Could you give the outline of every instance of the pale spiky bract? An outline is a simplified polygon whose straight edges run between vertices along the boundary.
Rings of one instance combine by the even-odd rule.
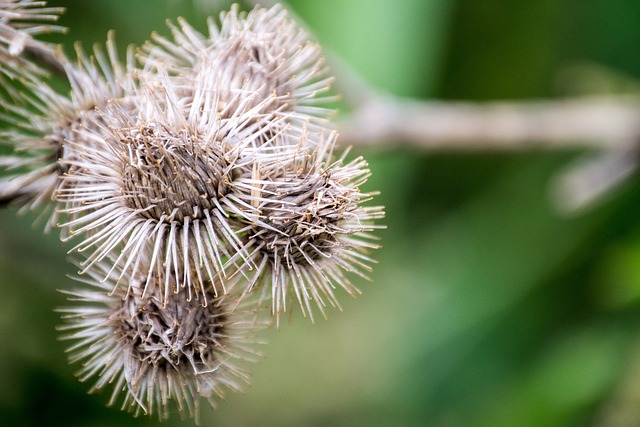
[[[46,2],[42,1],[22,0],[0,0],[0,64],[0,76],[3,74],[11,78],[18,78],[26,72],[43,75],[45,71],[35,63],[22,55],[26,48],[33,49],[32,54],[40,50],[50,50],[51,46],[36,39],[33,37],[43,34],[55,32],[64,32],[64,28],[53,24],[64,10],[56,7],[46,7]]]
[[[201,398],[214,408],[217,400],[224,397],[227,391],[240,391],[250,381],[249,373],[240,366],[247,362],[254,362],[261,355],[256,349],[255,332],[267,325],[257,319],[257,313],[244,302],[239,304],[231,298],[211,298],[210,304],[204,306],[194,300],[189,300],[184,292],[172,293],[166,301],[156,291],[162,288],[154,285],[142,298],[143,286],[150,280],[141,272],[126,277],[127,289],[119,288],[113,293],[115,275],[109,274],[110,266],[101,262],[91,272],[79,279],[89,286],[67,292],[75,305],[61,310],[65,324],[60,328],[66,332],[64,338],[75,342],[69,347],[70,361],[83,363],[77,374],[82,381],[95,380],[91,392],[112,389],[109,405],[121,401],[122,408],[137,414],[157,414],[160,419],[167,419],[172,405],[181,413],[198,419]],[[108,274],[108,279],[104,282],[103,274]],[[171,278],[176,283],[182,279]]]

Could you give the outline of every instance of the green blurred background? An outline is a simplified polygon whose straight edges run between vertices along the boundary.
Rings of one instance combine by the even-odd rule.
[[[357,282],[364,294],[355,300],[340,294],[344,312],[330,311],[328,320],[313,325],[297,316],[278,331],[266,331],[265,359],[253,367],[253,385],[242,395],[230,394],[215,412],[204,409],[202,425],[257,426],[640,426],[640,180],[631,179],[603,203],[580,215],[560,216],[549,195],[554,181],[569,164],[588,153],[578,151],[501,153],[437,153],[379,149],[375,151],[355,150],[369,159],[373,174],[367,189],[382,191],[376,202],[386,205],[388,229],[380,233],[384,241],[372,282]],[[291,0],[291,7],[304,19],[326,48],[337,53],[374,86],[397,95],[434,99],[471,100],[550,98],[612,92],[637,92],[640,84],[640,2],[633,0]],[[54,235],[42,236],[41,225],[32,226],[35,215],[17,216],[15,209],[0,210],[0,426],[157,426],[155,418],[135,418],[114,408],[105,408],[108,395],[86,395],[89,385],[76,381],[55,328],[60,318],[53,310],[66,302],[57,291],[74,285],[65,275],[75,270],[66,261],[66,248]],[[216,13],[230,2],[198,0],[57,0],[49,3],[69,8],[62,22],[72,30],[61,38],[70,52],[73,41],[104,42],[107,29],[116,28],[119,44],[142,43],[154,29],[166,35],[165,19],[186,16],[197,28],[204,29],[204,12]],[[174,415],[164,426],[194,425]]]

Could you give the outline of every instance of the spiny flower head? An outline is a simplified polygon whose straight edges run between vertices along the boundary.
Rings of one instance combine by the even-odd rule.
[[[79,235],[82,239],[74,249],[88,254],[83,264],[85,271],[105,259],[116,248],[121,253],[114,259],[114,267],[123,272],[131,266],[135,271],[144,257],[151,253],[150,271],[154,273],[165,272],[164,296],[185,287],[189,296],[207,303],[205,296],[210,294],[205,284],[214,285],[213,294],[225,293],[231,281],[225,279],[227,267],[248,262],[248,254],[243,249],[234,227],[235,217],[249,217],[253,214],[233,198],[233,187],[244,183],[234,181],[241,171],[250,168],[247,164],[258,159],[265,166],[282,158],[281,150],[272,153],[267,143],[253,149],[252,139],[260,137],[260,116],[253,110],[241,111],[235,116],[223,119],[207,106],[216,95],[205,86],[196,88],[198,102],[186,106],[174,92],[169,79],[165,76],[164,85],[147,84],[132,101],[138,113],[133,116],[117,104],[100,112],[99,133],[87,135],[92,141],[92,145],[68,143],[79,156],[65,161],[68,168],[56,197],[65,205],[62,210],[70,219],[61,225],[72,236]],[[170,274],[184,278],[179,288],[171,288],[169,280]]]
[[[13,126],[0,133],[0,145],[9,146],[13,151],[12,155],[0,156],[0,165],[8,174],[0,182],[0,200],[13,200],[31,210],[45,205],[50,208],[56,191],[62,183],[59,179],[69,168],[64,162],[77,157],[75,147],[92,146],[96,134],[100,134],[107,124],[102,123],[95,109],[113,103],[121,103],[124,109],[131,105],[125,99],[135,92],[131,54],[126,65],[119,62],[113,36],[109,35],[106,55],[99,46],[94,47],[93,55],[89,56],[78,46],[76,50],[78,59],[75,63],[60,52],[57,57],[71,85],[68,96],[57,92],[42,78],[27,74],[21,77],[23,91],[13,97],[13,102],[4,102],[3,106],[7,113],[0,118]],[[57,215],[55,210],[46,227],[56,224]]]
[[[363,271],[368,271],[373,260],[367,255],[368,251],[378,247],[370,233],[381,226],[374,225],[374,221],[385,216],[381,206],[367,207],[361,205],[373,197],[375,193],[362,192],[360,188],[366,181],[370,173],[364,160],[359,157],[345,164],[344,156],[332,164],[330,155],[337,135],[333,132],[324,145],[324,151],[311,151],[291,159],[278,170],[272,170],[270,175],[263,177],[258,191],[246,194],[247,201],[256,206],[260,218],[249,223],[242,231],[257,266],[256,272],[250,284],[249,289],[257,284],[263,288],[263,293],[271,294],[273,312],[279,320],[280,313],[287,311],[288,301],[294,294],[304,314],[313,318],[310,302],[314,302],[323,314],[326,303],[340,307],[333,291],[338,286],[353,295],[359,292],[351,283],[345,272],[353,273],[365,277]]]
[[[51,24],[62,12],[62,8],[47,8],[45,2],[22,0],[0,0],[0,104],[7,114],[0,113],[0,120],[12,125],[27,129],[16,133],[11,132],[0,136],[0,145],[8,144],[16,146],[18,152],[31,151],[29,156],[15,155],[0,155],[0,168],[12,168],[18,174],[31,175],[18,182],[10,182],[8,178],[0,182],[0,205],[16,198],[24,199],[26,195],[34,194],[34,187],[43,187],[31,173],[34,164],[45,163],[34,167],[44,169],[42,174],[47,175],[51,173],[48,166],[52,161],[44,159],[40,150],[43,144],[28,137],[29,133],[42,125],[31,122],[28,118],[33,112],[19,106],[20,104],[34,106],[36,111],[42,111],[20,91],[28,88],[33,88],[47,75],[46,71],[23,54],[26,48],[45,50],[53,50],[51,46],[37,41],[34,36],[47,32],[62,31],[64,29]],[[30,155],[36,159],[29,159]],[[43,186],[49,187],[49,183]]]
[[[61,310],[65,324],[60,328],[67,332],[64,338],[75,341],[69,348],[70,362],[83,362],[78,374],[82,381],[94,379],[93,392],[113,387],[109,405],[121,400],[122,408],[137,414],[157,415],[161,420],[167,418],[173,405],[182,413],[198,419],[201,398],[214,408],[217,399],[223,398],[228,390],[239,391],[249,382],[249,373],[240,366],[244,361],[254,361],[260,356],[255,347],[255,333],[266,324],[256,319],[256,312],[230,298],[218,298],[210,294],[210,304],[205,306],[194,300],[189,300],[184,292],[171,293],[167,300],[157,293],[161,286],[153,286],[142,296],[143,290],[150,279],[140,272],[127,277],[127,289],[117,288],[113,294],[115,275],[110,274],[105,282],[102,274],[109,274],[110,266],[103,263],[80,279],[89,287],[68,292],[75,305]]]
[[[290,128],[288,132],[300,137],[304,129],[315,128],[326,129],[332,110],[322,107],[330,98],[327,93],[333,79],[329,76],[319,44],[311,41],[299,25],[288,18],[287,11],[278,5],[268,9],[257,7],[247,14],[241,13],[235,4],[229,12],[221,14],[219,27],[210,19],[208,36],[203,36],[182,19],[178,21],[179,26],[170,23],[173,40],[155,35],[153,43],[148,43],[141,58],[146,70],[167,69],[171,74],[184,78],[182,86],[184,96],[189,97],[193,83],[204,78],[211,80],[216,94],[216,104],[212,106],[223,117],[238,110],[259,107],[257,113],[285,117]]]

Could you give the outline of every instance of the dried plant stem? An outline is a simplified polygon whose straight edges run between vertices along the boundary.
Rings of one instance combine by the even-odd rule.
[[[352,145],[361,148],[389,149],[399,147],[430,151],[499,151],[596,149],[596,158],[584,159],[568,167],[555,178],[552,191],[556,206],[562,214],[573,214],[592,207],[614,191],[637,170],[640,153],[640,99],[636,97],[594,97],[547,101],[495,102],[484,103],[420,101],[404,99],[377,94],[365,85],[362,97],[349,98],[355,106],[353,112],[345,117],[340,128],[340,143],[346,146]]]
[[[548,149],[570,149],[588,147],[606,150],[627,150],[640,140],[640,99],[633,97],[594,97],[549,101],[493,102],[486,103],[418,101],[378,95],[361,102],[350,115],[346,116],[340,127],[340,144],[362,147],[390,148],[399,146],[429,150],[497,150]]]

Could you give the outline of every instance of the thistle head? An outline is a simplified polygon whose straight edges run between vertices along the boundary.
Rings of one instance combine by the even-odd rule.
[[[114,274],[105,283],[98,270],[108,275],[109,266],[102,264],[81,279],[85,284],[85,288],[67,292],[76,305],[62,310],[65,324],[60,328],[66,331],[65,339],[74,341],[69,350],[71,362],[83,362],[78,374],[81,380],[94,380],[93,392],[112,387],[110,405],[120,400],[122,408],[137,414],[157,414],[160,419],[167,418],[173,406],[183,414],[198,418],[201,399],[214,408],[218,399],[224,397],[227,391],[240,391],[249,381],[249,373],[240,366],[244,361],[254,361],[260,355],[255,349],[255,332],[266,325],[256,319],[256,312],[229,298],[217,298],[210,294],[210,304],[205,306],[188,298],[184,292],[171,293],[167,300],[155,291],[162,289],[158,284],[144,293],[144,284],[150,280],[141,273],[127,277],[127,290],[118,287],[112,294]]]
[[[334,132],[324,144],[324,151],[310,150],[285,162],[262,179],[259,190],[245,195],[248,202],[253,204],[259,213],[259,219],[248,222],[242,232],[257,267],[256,272],[249,284],[249,290],[258,284],[272,300],[272,312],[277,318],[288,309],[289,300],[295,297],[304,313],[313,319],[311,301],[323,314],[326,303],[340,307],[333,290],[338,287],[353,295],[360,293],[344,273],[348,272],[367,277],[362,271],[368,271],[373,260],[366,253],[378,247],[369,233],[377,228],[374,221],[385,216],[382,206],[366,207],[362,205],[376,194],[360,191],[370,173],[364,159],[357,158],[345,164],[344,157],[332,163],[331,152],[337,136]]]
[[[0,166],[6,173],[0,184],[0,201],[6,200],[28,209],[45,208],[44,212],[51,215],[47,223],[47,229],[56,224],[58,217],[57,211],[53,209],[55,194],[62,184],[60,179],[68,170],[68,160],[77,159],[77,147],[93,147],[96,136],[104,133],[109,124],[103,122],[96,110],[114,102],[131,106],[125,100],[134,92],[136,84],[131,61],[123,65],[119,60],[113,34],[110,34],[106,46],[106,53],[97,45],[90,56],[77,46],[77,62],[73,62],[60,52],[57,56],[60,65],[69,81],[70,91],[68,95],[55,91],[45,77],[26,74],[22,75],[18,86],[22,90],[13,94],[11,102],[1,103],[7,114],[0,115],[11,127],[0,133],[0,145],[8,146],[12,151],[11,155],[0,156]]]
[[[299,138],[303,129],[327,129],[332,110],[322,107],[330,98],[327,94],[333,79],[329,74],[319,45],[311,40],[302,28],[288,17],[286,9],[278,5],[268,9],[257,7],[247,13],[241,12],[235,4],[230,11],[221,14],[219,27],[213,20],[209,20],[209,34],[205,36],[197,31],[184,20],[179,20],[177,25],[170,23],[173,40],[155,35],[152,43],[146,45],[141,60],[149,74],[156,74],[159,69],[166,69],[169,73],[182,79],[182,96],[195,99],[192,89],[206,80],[215,94],[215,102],[211,106],[221,118],[237,115],[239,111],[253,111],[254,115],[265,115],[274,119],[283,118],[290,128],[289,133],[296,133]]]
[[[242,250],[226,208],[230,203],[227,195],[238,165],[235,160],[240,146],[228,142],[229,132],[222,133],[226,138],[219,138],[219,121],[207,122],[205,127],[182,110],[180,100],[165,96],[172,88],[165,85],[162,90],[142,91],[132,100],[138,113],[133,116],[118,103],[113,103],[100,114],[100,122],[110,124],[91,136],[93,144],[69,144],[80,155],[66,161],[68,172],[63,179],[56,198],[65,205],[61,210],[69,220],[59,225],[69,231],[69,235],[81,238],[74,251],[89,253],[83,264],[83,272],[104,260],[117,248],[119,255],[113,258],[114,269],[124,272],[130,267],[137,271],[145,257],[150,258],[148,278],[155,274],[164,277],[163,298],[168,299],[170,293],[185,288],[189,299],[194,298],[207,305],[208,296],[226,293],[231,280],[223,280],[228,267],[247,257]],[[171,276],[183,278],[179,286],[171,282]]]

